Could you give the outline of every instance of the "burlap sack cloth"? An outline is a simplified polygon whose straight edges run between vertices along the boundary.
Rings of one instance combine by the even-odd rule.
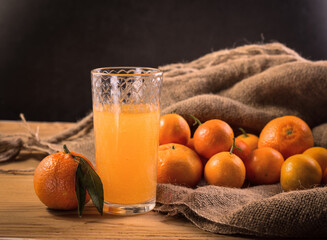
[[[281,44],[277,43],[260,45],[248,45],[229,50],[224,50],[210,53],[192,62],[167,65],[160,68],[164,71],[164,79],[161,98],[162,108],[162,114],[175,112],[184,116],[191,125],[192,121],[188,114],[196,115],[202,122],[209,119],[218,118],[228,122],[234,129],[237,135],[237,128],[242,127],[250,132],[258,133],[269,120],[282,115],[295,115],[305,120],[313,130],[315,145],[327,147],[327,61],[312,62],[302,58],[297,53]],[[327,236],[327,187],[318,187],[314,189],[302,191],[282,192],[279,184],[236,189],[204,185],[195,189],[165,184],[159,184],[157,194],[157,205],[155,210],[163,213],[183,215],[197,226],[207,231],[225,234],[239,234],[259,236],[306,237]],[[41,150],[50,153],[57,150],[62,150],[62,144],[66,143],[70,149],[83,154],[94,162],[94,148],[92,126],[92,114],[77,123],[73,128],[48,139],[39,139],[36,133],[30,132],[28,137],[22,137],[8,140],[2,136],[2,145],[7,145],[8,152],[2,152],[2,159],[6,160],[15,155],[14,149],[24,148]]]

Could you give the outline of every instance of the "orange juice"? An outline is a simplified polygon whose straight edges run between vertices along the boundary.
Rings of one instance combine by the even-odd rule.
[[[147,106],[142,104],[128,105],[117,105],[113,106],[108,106],[100,110],[94,109],[94,122],[96,155],[96,169],[102,181],[104,190],[104,198],[105,202],[117,204],[135,204],[147,202],[155,199],[156,189],[157,160],[159,125],[159,110],[151,110],[151,106]]]

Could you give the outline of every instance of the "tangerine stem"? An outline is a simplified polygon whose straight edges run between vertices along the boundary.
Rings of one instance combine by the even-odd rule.
[[[70,154],[73,158],[75,162],[79,163],[79,162],[76,157],[76,156],[71,153],[68,149],[66,145],[64,143],[63,147],[64,151],[66,154]]]
[[[246,131],[242,128],[239,128],[239,129],[242,133],[244,136],[245,137],[249,137],[249,136]]]
[[[200,120],[193,115],[191,113],[190,115],[195,121],[193,124],[194,127],[196,124],[201,125],[202,124]]]
[[[291,135],[293,132],[294,131],[290,128],[291,129],[287,129],[286,132],[287,135]]]
[[[232,154],[233,154],[234,147],[239,150],[242,151],[242,149],[236,146],[235,143],[235,136],[233,139],[233,144],[232,145],[229,153]]]
[[[70,152],[65,144],[63,146],[64,151],[66,154],[70,153]]]

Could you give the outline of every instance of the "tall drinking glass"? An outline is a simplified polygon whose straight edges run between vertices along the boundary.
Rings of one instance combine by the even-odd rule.
[[[157,69],[151,68],[127,67],[110,67],[91,70],[93,105],[93,110],[96,156],[96,170],[102,181],[104,190],[104,211],[116,214],[128,215],[147,212],[154,208],[156,199],[157,157],[159,140],[160,94],[160,89],[162,81],[162,72]]]

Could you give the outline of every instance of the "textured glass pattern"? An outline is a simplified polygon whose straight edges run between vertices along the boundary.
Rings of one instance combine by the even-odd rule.
[[[120,67],[118,68],[100,68],[96,69],[91,72],[92,85],[93,105],[94,109],[102,110],[110,105],[125,104],[137,104],[141,105],[143,104],[154,107],[159,107],[160,92],[160,88],[162,81],[162,72],[153,68],[138,68]]]

